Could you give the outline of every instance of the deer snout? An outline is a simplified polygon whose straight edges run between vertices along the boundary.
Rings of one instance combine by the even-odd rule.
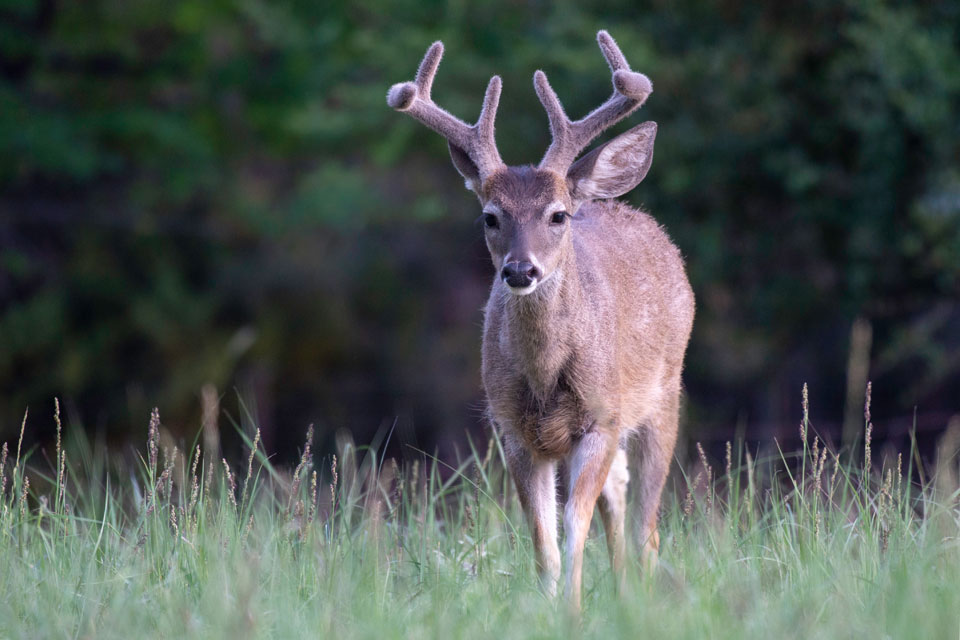
[[[542,277],[542,273],[539,268],[530,262],[524,261],[512,261],[504,264],[500,275],[507,285],[513,289],[525,289],[529,287]]]

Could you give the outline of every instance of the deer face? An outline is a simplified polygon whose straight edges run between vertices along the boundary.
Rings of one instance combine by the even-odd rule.
[[[570,219],[585,201],[617,197],[633,189],[645,176],[652,162],[656,124],[648,121],[594,149],[572,165],[563,179],[555,170],[530,167],[506,167],[483,180],[469,159],[451,144],[451,156],[457,169],[464,175],[468,187],[476,191],[482,205],[486,242],[496,269],[511,293],[521,295],[532,293],[539,285],[553,275],[570,243]]]
[[[527,295],[554,274],[566,248],[571,247],[569,219],[586,200],[619,197],[636,186],[646,174],[651,162],[656,123],[646,121],[576,160],[580,153],[602,132],[640,107],[653,90],[647,76],[631,70],[620,49],[606,31],[599,31],[597,41],[611,71],[614,93],[605,103],[580,120],[571,122],[542,70],[534,73],[534,88],[547,113],[553,139],[538,167],[507,167],[501,159],[494,140],[494,125],[502,84],[498,75],[490,79],[477,123],[470,126],[438,106],[431,98],[432,83],[443,53],[443,45],[439,41],[430,46],[412,82],[394,84],[387,94],[387,103],[397,111],[405,112],[447,138],[453,164],[482,202],[487,245],[498,273],[513,294]]]
[[[560,263],[563,252],[569,243],[571,202],[563,181],[553,172],[526,167],[512,167],[491,176],[485,183],[479,193],[483,207],[482,221],[487,245],[495,268],[510,292],[516,295],[525,295],[533,292],[538,285],[552,276]]]

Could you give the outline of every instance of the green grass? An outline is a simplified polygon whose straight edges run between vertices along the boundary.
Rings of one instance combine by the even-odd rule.
[[[329,458],[316,470],[308,451],[295,473],[271,467],[261,452],[235,465],[229,478],[222,461],[202,458],[192,473],[193,456],[162,452],[153,427],[146,453],[136,462],[105,458],[77,433],[49,464],[10,445],[0,510],[0,637],[171,638],[320,637],[474,637],[907,638],[960,638],[960,551],[955,460],[925,471],[923,483],[907,482],[918,458],[905,451],[899,471],[895,457],[882,469],[875,459],[871,476],[808,437],[803,451],[791,456],[775,452],[754,462],[736,447],[710,470],[698,461],[663,500],[660,565],[645,574],[633,562],[625,591],[616,595],[601,534],[595,527],[586,551],[583,622],[568,620],[561,603],[543,596],[536,586],[530,541],[495,442],[451,467],[429,459],[401,470],[370,452],[342,443],[334,482]]]

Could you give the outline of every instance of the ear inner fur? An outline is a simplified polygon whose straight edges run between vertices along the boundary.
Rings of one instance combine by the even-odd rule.
[[[574,163],[567,175],[568,187],[572,197],[576,200],[604,199],[622,196],[638,185],[646,175],[652,163],[654,142],[658,126],[653,122],[645,122],[596,148]]]

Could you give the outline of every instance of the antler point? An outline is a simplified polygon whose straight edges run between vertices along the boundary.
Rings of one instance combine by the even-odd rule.
[[[400,111],[404,111],[410,108],[417,96],[417,89],[415,84],[411,82],[395,83],[389,90],[387,96],[387,102],[390,107]]]
[[[534,88],[538,95],[541,96],[541,101],[546,94],[552,93],[552,89],[549,84],[547,76],[543,71],[539,69],[534,72]]]
[[[613,72],[613,80],[616,90],[621,94],[629,98],[642,101],[646,99],[653,91],[652,83],[647,76],[641,73],[621,69]]]

